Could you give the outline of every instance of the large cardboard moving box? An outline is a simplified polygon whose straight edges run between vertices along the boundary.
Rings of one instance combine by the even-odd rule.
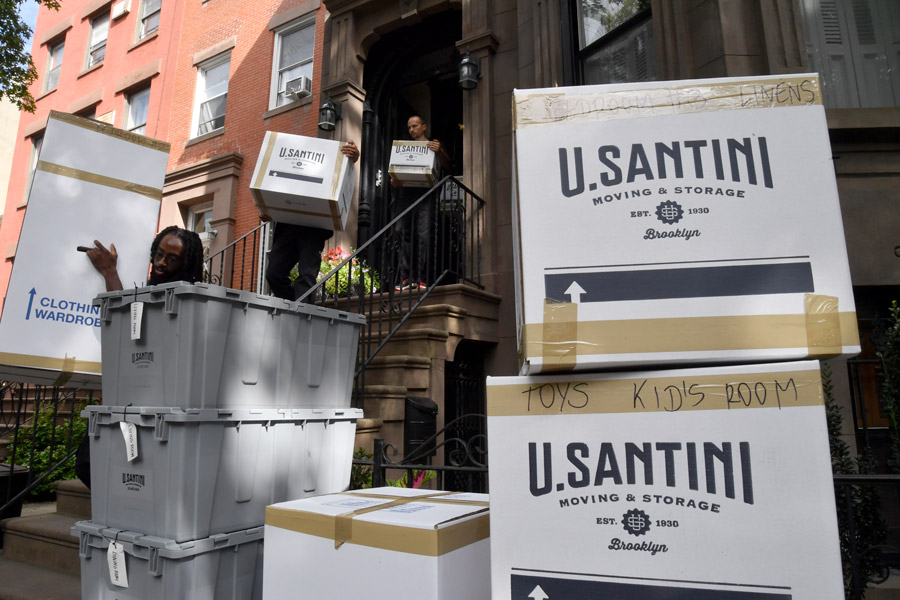
[[[815,74],[743,79],[721,79],[524,90],[514,92],[515,166],[514,238],[519,344],[523,374],[673,363],[713,364],[828,357],[859,353],[859,340],[841,216],[819,80]]]
[[[427,147],[428,141],[405,141],[393,140],[389,164],[389,173],[391,177],[403,183],[404,187],[431,187],[436,183],[437,171],[437,154]]]
[[[490,461],[492,578],[493,598],[599,598],[693,600],[699,599],[842,600],[843,584],[827,429],[818,361],[610,374],[489,378],[487,385],[488,436]]]
[[[0,376],[25,381],[99,387],[101,367],[100,331],[101,317],[99,307],[91,305],[94,297],[105,290],[104,280],[77,246],[93,246],[93,240],[115,244],[118,253],[117,270],[125,286],[145,284],[149,268],[149,249],[155,235],[169,149],[169,144],[94,121],[51,111],[35,170],[0,323]]]
[[[267,600],[307,598],[365,598],[375,600],[490,600],[490,557],[487,495],[386,487],[317,497],[275,504],[266,508],[264,576],[264,594]]]
[[[260,211],[274,221],[333,230],[345,230],[355,185],[355,173],[352,162],[340,152],[341,142],[276,132],[267,132],[264,139],[250,185],[252,195]]]

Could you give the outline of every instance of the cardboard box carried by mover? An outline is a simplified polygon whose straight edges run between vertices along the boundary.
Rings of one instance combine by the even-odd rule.
[[[43,141],[34,173],[0,324],[0,377],[45,384],[99,387],[101,370],[100,311],[91,300],[106,289],[104,280],[78,246],[93,247],[93,240],[115,245],[118,254],[117,265],[118,274],[124,286],[143,285],[149,272],[149,250],[155,235],[170,144],[91,120],[53,111],[49,115]]]
[[[623,373],[487,378],[487,405],[491,495],[492,597],[496,598],[734,599],[838,600],[844,597],[834,491],[819,362],[801,362]]]
[[[332,230],[343,230],[346,226],[355,185],[355,172],[352,162],[340,152],[341,143],[337,141],[267,131],[250,184],[251,193],[260,211],[275,221]]]
[[[436,183],[437,161],[437,154],[427,147],[428,141],[411,141],[393,140],[389,164],[389,173],[393,178],[402,182],[405,187],[431,187]]]
[[[265,523],[264,596],[269,600],[296,598],[301,591],[304,598],[361,598],[392,600],[490,600],[490,556],[487,495],[389,487],[354,491],[280,503],[267,507]]]
[[[860,349],[846,248],[818,75],[793,75],[521,90],[514,91],[515,165],[514,237],[518,335],[522,374],[664,364],[717,364],[856,355]]]

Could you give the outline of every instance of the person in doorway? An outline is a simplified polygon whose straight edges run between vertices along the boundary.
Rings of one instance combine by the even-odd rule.
[[[429,254],[429,249],[431,242],[430,228],[433,215],[433,203],[428,202],[419,206],[414,213],[398,223],[396,232],[400,240],[399,273],[400,282],[395,286],[395,290],[416,289],[423,289],[427,287]],[[428,147],[437,155],[439,164],[438,171],[435,175],[435,180],[440,179],[440,171],[450,169],[450,159],[437,139],[428,139],[426,135],[427,125],[417,113],[408,118],[407,126],[410,137],[413,141],[426,141]],[[392,176],[390,182],[394,190],[395,215],[403,212],[422,196],[424,189],[405,187],[402,182]]]
[[[286,223],[276,223],[274,231],[268,266],[265,275],[273,295],[291,301],[295,301],[315,285],[321,262],[321,256],[326,242],[334,233],[330,230]],[[360,151],[352,140],[341,146],[340,151],[354,163],[359,159]],[[292,285],[290,281],[289,275],[295,263],[298,268],[298,275]],[[267,220],[266,216],[260,213],[260,219]]]
[[[203,258],[203,250],[202,243],[197,233],[175,226],[171,226],[162,230],[155,238],[150,249],[150,260],[151,268],[147,284],[152,285],[181,281],[192,283],[202,280]],[[116,291],[124,289],[117,271],[117,261],[118,257],[114,243],[108,249],[95,239],[93,248],[87,250],[86,254],[94,267],[104,278],[107,291]]]

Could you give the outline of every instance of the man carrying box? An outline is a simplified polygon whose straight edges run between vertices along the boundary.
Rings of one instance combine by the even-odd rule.
[[[326,240],[332,237],[334,231],[318,228],[280,222],[275,224],[272,247],[265,276],[274,296],[291,301],[298,299],[314,285],[320,268],[321,256]],[[350,141],[341,147],[340,151],[354,163],[358,160],[360,153],[354,142]],[[292,286],[288,276],[295,263],[298,267],[298,275]],[[260,211],[260,220],[269,220],[269,217]]]
[[[411,220],[403,220],[397,224],[397,233],[400,238],[401,254],[399,258],[399,277],[401,281],[395,289],[426,288],[427,270],[430,240],[430,227],[432,219],[431,203],[426,203],[426,205],[418,208]],[[407,126],[412,141],[428,141],[427,147],[437,155],[440,165],[444,169],[450,169],[450,160],[437,138],[430,140],[425,136],[427,125],[419,115],[415,114],[409,117]],[[397,202],[396,214],[400,214],[414,203],[422,195],[418,189],[405,187],[403,182],[392,176],[390,182],[395,191],[394,195]],[[411,265],[416,266],[411,272]]]

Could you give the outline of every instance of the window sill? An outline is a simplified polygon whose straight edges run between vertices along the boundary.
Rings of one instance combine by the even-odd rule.
[[[104,63],[102,61],[92,66],[87,68],[77,75],[78,80],[79,79],[98,69],[103,66]]]
[[[275,108],[262,113],[262,118],[267,119],[272,117],[312,103],[313,99],[312,95],[311,95]]]
[[[210,139],[224,135],[225,131],[225,126],[212,132],[195,137],[185,142],[184,147],[187,148],[194,145]]]
[[[130,52],[135,49],[157,38],[159,34],[158,30],[137,41],[130,47],[128,48],[126,52]]]
[[[57,91],[58,87],[59,86],[57,86],[42,93],[33,100],[38,101],[44,98]]]

